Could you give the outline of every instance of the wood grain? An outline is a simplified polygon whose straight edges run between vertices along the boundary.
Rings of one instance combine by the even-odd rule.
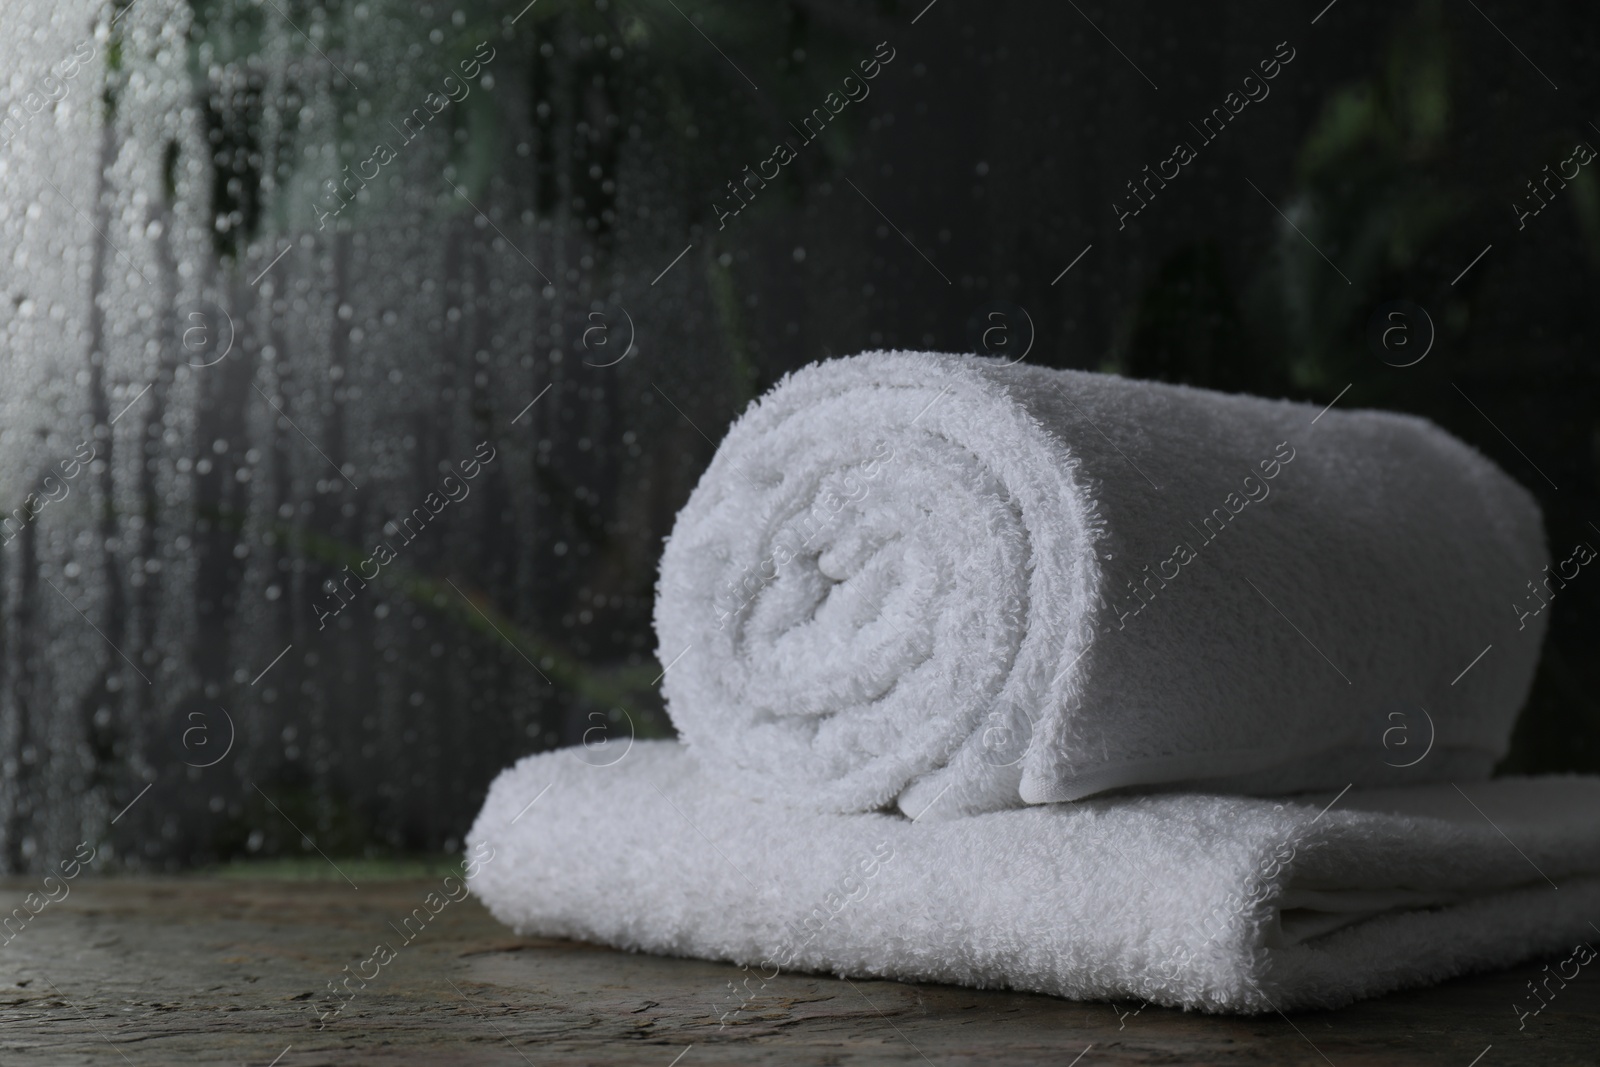
[[[516,937],[471,900],[446,906],[406,945],[393,929],[439,882],[282,882],[184,878],[78,880],[67,899],[46,908],[0,950],[0,1063],[38,1065],[207,1063],[292,1067],[326,1064],[527,1065],[916,1065],[1018,1064],[1094,1067],[1110,1064],[1470,1065],[1490,1045],[1477,1067],[1593,1063],[1600,1058],[1600,972],[1580,974],[1520,1033],[1513,1007],[1542,963],[1370,1001],[1341,1011],[1247,1018],[1208,1016],[1130,1004],[1078,1003],[1038,995],[782,974],[724,1028],[718,1021],[741,971],[726,964],[625,954],[585,944]],[[400,946],[397,956],[322,1029],[318,1025],[329,982],[381,942]],[[36,886],[11,879],[1,900],[19,900]]]

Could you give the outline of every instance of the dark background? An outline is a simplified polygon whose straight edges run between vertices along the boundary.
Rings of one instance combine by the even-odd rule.
[[[629,736],[666,736],[650,615],[659,544],[730,421],[788,370],[874,347],[990,352],[1035,363],[1425,415],[1489,454],[1542,501],[1554,559],[1599,536],[1594,329],[1600,193],[1590,164],[1519,230],[1527,182],[1600,138],[1594,125],[1600,19],[1579,2],[1033,3],[662,0],[330,4],[143,1],[87,11],[60,39],[104,27],[83,180],[99,229],[50,208],[102,274],[68,295],[91,326],[87,343],[60,357],[62,390],[38,454],[66,456],[88,434],[105,446],[84,504],[47,511],[5,549],[0,725],[9,757],[0,796],[0,855],[9,870],[46,865],[86,836],[127,867],[159,868],[283,855],[388,856],[456,848],[493,773],[521,754],[588,740],[597,763]],[[1600,770],[1594,578],[1585,572],[1560,594],[1537,680],[1504,771]],[[496,49],[491,74],[333,224],[316,228],[315,193],[485,40]],[[316,627],[321,584],[355,562],[481,440],[502,458],[331,626]],[[883,41],[895,52],[871,86],[737,215],[717,222],[729,189]],[[1295,57],[1210,145],[1191,130],[1283,42]],[[197,373],[177,342],[201,305],[237,322],[238,352]],[[1115,204],[1182,139],[1199,157],[1120,230]],[[117,320],[117,248],[145,264],[159,292],[95,335],[95,307]],[[1412,301],[1403,348],[1373,343],[1373,317],[1395,300]],[[168,239],[114,210],[140,188]],[[52,575],[104,644],[36,579]],[[145,380],[155,385],[128,420],[110,420]],[[151,160],[144,172],[116,164],[126,150]]]

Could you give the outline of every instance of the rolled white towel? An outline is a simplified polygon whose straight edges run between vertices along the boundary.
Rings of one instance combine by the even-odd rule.
[[[655,618],[669,711],[681,735],[726,782],[746,792],[841,812],[890,805],[935,818],[1176,782],[1253,792],[1484,777],[1503,752],[1533,672],[1546,617],[1518,612],[1547,563],[1538,508],[1528,493],[1477,452],[1418,417],[1315,406],[966,357],[894,352],[823,362],[789,376],[735,423],[679,517],[662,559]]]
[[[1565,980],[1595,958],[1600,892],[1600,778],[1557,777],[1323,794],[1302,802],[1195,794],[1102,798],[935,822],[882,813],[833,814],[792,809],[728,792],[676,742],[640,742],[602,767],[582,748],[528,756],[496,779],[468,839],[468,854],[481,861],[470,887],[496,917],[526,934],[585,939],[632,950],[723,959],[748,965],[735,994],[707,989],[707,1015],[733,1025],[781,1004],[782,990],[762,991],[778,973],[809,971],[1028,990],[1081,999],[1128,998],[1210,1011],[1255,1012],[1322,1007],[1547,954]],[[1526,1026],[1545,1003],[1532,994],[1493,1010]]]

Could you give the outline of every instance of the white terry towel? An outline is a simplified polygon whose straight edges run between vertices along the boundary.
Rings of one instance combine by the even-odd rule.
[[[662,559],[655,619],[668,709],[682,737],[731,787],[825,810],[921,809],[949,789],[944,816],[1080,798],[1110,789],[1184,784],[1222,791],[1254,792],[1487,777],[1529,687],[1546,619],[1528,590],[1548,578],[1540,514],[1531,496],[1476,451],[1417,417],[1315,406],[966,357],[880,352],[813,365],[788,377],[735,423],[679,517]]]
[[[524,934],[577,938],[633,950],[731,960],[767,981],[778,971],[810,971],[1036,991],[1080,999],[1128,998],[1210,1011],[1252,1012],[1338,1005],[1392,990],[1600,942],[1600,782],[1597,778],[1512,779],[1348,793],[1307,802],[1175,793],[1026,808],[950,820],[800,811],[726,792],[676,742],[641,742],[612,767],[589,766],[581,748],[526,757],[496,780],[468,840],[469,852],[493,855],[470,885],[493,914]],[[741,1009],[719,989],[707,989],[708,1011],[717,1016]]]

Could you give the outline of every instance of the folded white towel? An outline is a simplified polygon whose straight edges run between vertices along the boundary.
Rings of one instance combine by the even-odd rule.
[[[655,619],[669,711],[683,738],[743,792],[833,811],[868,811],[893,802],[913,813],[949,790],[935,817],[1085,797],[1111,788],[1179,783],[1244,792],[1484,778],[1504,749],[1535,665],[1545,617],[1521,618],[1513,605],[1547,575],[1540,514],[1530,495],[1474,450],[1414,416],[1341,410],[957,356],[880,352],[816,365],[788,377],[733,426],[678,520],[662,560]]]
[[[1081,999],[1129,997],[1171,1006],[1246,1012],[1337,1006],[1366,996],[1548,953],[1568,955],[1578,940],[1600,946],[1600,847],[1600,778],[1541,778],[1349,793],[1308,802],[1177,794],[1092,800],[938,821],[892,815],[803,812],[725,792],[674,742],[640,742],[613,767],[594,767],[580,748],[530,756],[497,778],[467,842],[472,855],[493,854],[470,885],[495,916],[524,933],[585,939],[633,950],[724,959],[750,965],[752,979],[795,970],[1032,990]],[[718,1016],[740,1008],[716,988],[707,991],[708,1011]]]

